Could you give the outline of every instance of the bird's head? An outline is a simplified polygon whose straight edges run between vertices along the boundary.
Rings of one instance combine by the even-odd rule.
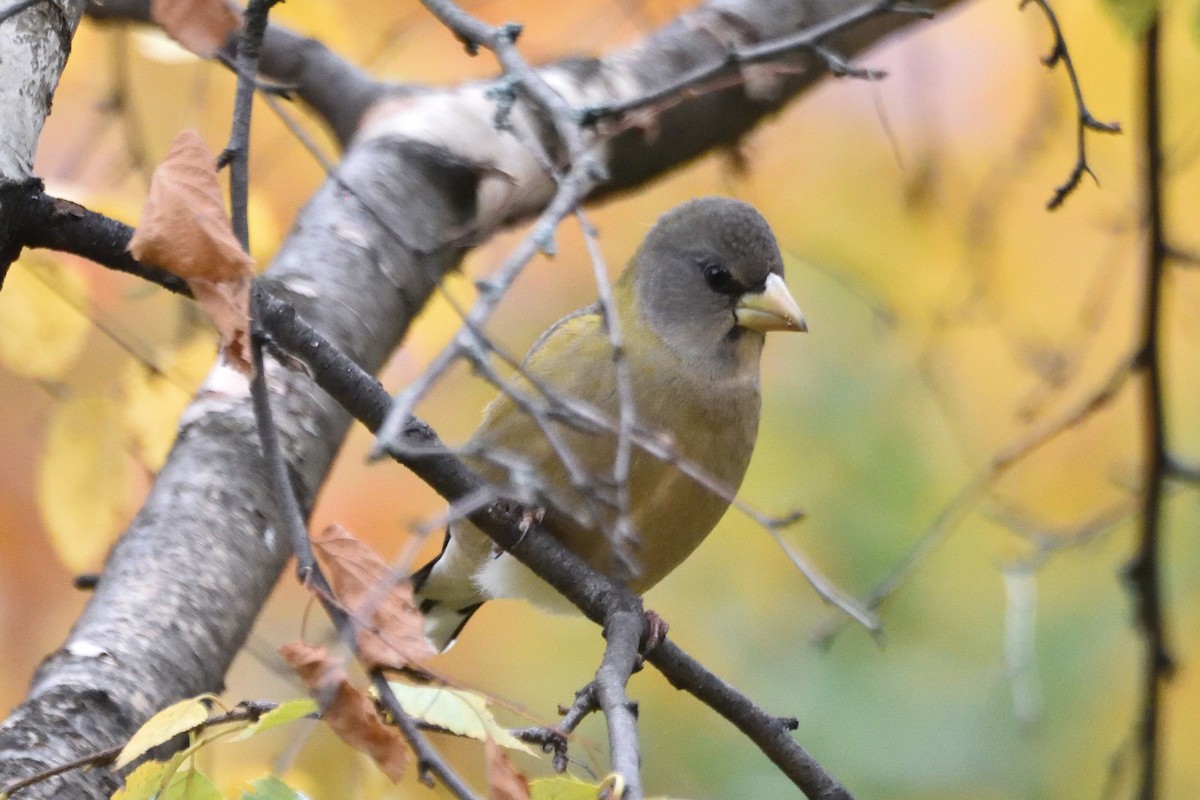
[[[662,216],[648,234],[625,276],[632,286],[639,315],[670,349],[687,361],[708,360],[710,369],[740,371],[743,367],[756,366],[766,332],[778,330],[805,331],[807,327],[802,314],[784,284],[782,259],[773,233],[759,212],[744,202],[722,197],[707,197],[683,203]]]

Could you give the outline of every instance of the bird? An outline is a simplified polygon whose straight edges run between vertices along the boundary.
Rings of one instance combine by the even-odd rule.
[[[629,450],[627,500],[622,506],[614,481],[622,393],[603,303],[598,302],[562,317],[535,341],[509,386],[486,407],[482,421],[463,448],[468,464],[478,470],[502,497],[533,497],[544,528],[591,566],[640,595],[659,582],[697,548],[725,513],[745,474],[756,441],[760,412],[760,357],[768,331],[807,331],[805,319],[785,284],[783,260],[773,231],[760,213],[744,201],[718,196],[689,200],[661,215],[612,287],[612,306],[621,332],[632,416],[629,428],[671,445],[677,458],[665,459],[636,444]],[[573,606],[466,519],[449,523],[440,554],[411,576],[415,603],[424,615],[425,635],[437,651],[447,650],[483,601],[518,597],[550,611],[571,611]],[[716,493],[679,467],[687,461],[728,491]],[[566,414],[529,413],[551,397]],[[623,553],[616,525],[623,520],[629,540]]]

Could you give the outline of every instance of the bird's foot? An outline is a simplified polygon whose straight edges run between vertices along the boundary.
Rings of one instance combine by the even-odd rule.
[[[545,507],[527,508],[523,509],[521,522],[519,524],[519,529],[523,537],[535,525],[539,525],[544,519],[546,512]]]
[[[646,624],[645,634],[640,645],[640,653],[644,656],[648,654],[662,643],[669,630],[669,624],[653,610],[647,609],[644,613]]]

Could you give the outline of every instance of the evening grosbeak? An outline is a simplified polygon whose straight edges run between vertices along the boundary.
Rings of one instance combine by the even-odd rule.
[[[769,225],[753,207],[729,198],[709,197],[683,203],[659,218],[613,287],[613,303],[624,340],[636,429],[671,443],[680,458],[691,462],[733,494],[739,488],[752,454],[760,414],[759,365],[766,331],[806,331],[802,314],[784,284],[781,254]],[[612,533],[619,517],[613,473],[620,409],[617,370],[603,312],[599,302],[568,315],[549,328],[532,347],[510,389],[520,397],[544,406],[547,389],[571,406],[586,406],[611,423],[599,427],[556,417],[542,419],[576,463],[575,481],[541,426],[506,391],[491,402],[464,452],[479,454],[468,461],[506,497],[529,496],[531,481],[548,531],[595,568],[642,594],[680,564],[712,530],[730,503],[672,465],[635,444],[631,452],[627,506],[633,541],[627,558],[618,557]],[[491,540],[465,519],[451,523],[440,555],[412,576],[416,600],[424,615],[426,635],[438,650],[448,648],[471,615],[486,599],[516,596],[552,610],[571,608],[567,601],[513,557],[496,551]]]

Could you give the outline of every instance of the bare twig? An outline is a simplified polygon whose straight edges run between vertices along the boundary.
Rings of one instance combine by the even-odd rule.
[[[1160,34],[1157,13],[1141,46],[1144,71],[1143,105],[1146,127],[1143,148],[1142,192],[1148,226],[1145,242],[1140,341],[1136,365],[1142,374],[1143,468],[1141,523],[1134,557],[1126,567],[1126,575],[1135,602],[1137,624],[1143,640],[1141,714],[1135,730],[1141,769],[1138,790],[1140,800],[1156,799],[1161,740],[1161,702],[1165,682],[1174,668],[1166,637],[1160,565],[1160,545],[1165,478],[1169,475],[1163,387],[1163,356],[1160,346],[1161,314],[1166,255],[1163,203],[1160,77]]]
[[[551,727],[536,726],[510,731],[515,736],[525,742],[539,746],[545,751],[553,753],[552,766],[556,772],[561,773],[565,771],[570,760],[568,756],[568,738],[587,716],[599,709],[594,680],[577,692],[570,708],[559,707],[559,712],[562,716],[558,724]]]
[[[577,111],[581,124],[592,125],[604,119],[618,118],[634,110],[656,105],[687,92],[700,91],[715,79],[748,65],[776,60],[782,57],[806,50],[818,57],[831,72],[850,76],[872,78],[882,77],[882,73],[854,68],[822,42],[843,30],[872,17],[886,13],[908,13],[931,18],[933,12],[895,0],[874,0],[792,35],[740,49],[730,48],[722,60],[698,67],[677,79],[636,97],[617,102],[590,106]]]
[[[456,360],[478,346],[476,331],[481,329],[511,284],[537,253],[548,245],[556,226],[574,210],[590,190],[592,183],[578,172],[572,172],[559,185],[557,192],[532,229],[491,278],[479,282],[480,296],[468,313],[463,326],[450,344],[439,353],[420,377],[395,396],[391,410],[378,432],[371,458],[380,458],[385,454],[388,442],[397,439],[417,403]]]
[[[1048,0],[1021,0],[1020,8],[1024,9],[1031,2],[1042,9],[1050,25],[1054,39],[1051,50],[1042,60],[1046,67],[1052,68],[1061,62],[1066,70],[1072,88],[1077,114],[1076,143],[1076,161],[1066,182],[1057,187],[1046,207],[1052,210],[1058,208],[1076,188],[1085,173],[1099,183],[1086,158],[1086,132],[1090,130],[1105,133],[1121,133],[1120,123],[1104,123],[1095,118],[1085,104],[1080,83],[1058,19]]]
[[[536,105],[548,114],[556,133],[567,152],[569,172],[580,171],[588,182],[601,182],[607,178],[607,172],[598,158],[590,152],[582,131],[575,118],[574,111],[564,98],[545,81],[521,56],[515,45],[522,26],[512,23],[497,27],[491,26],[472,16],[448,0],[422,0],[423,4],[462,41],[472,54],[482,47],[492,51],[505,73],[525,92]]]
[[[613,479],[617,494],[617,517],[614,529],[609,534],[619,561],[630,575],[636,569],[633,551],[636,538],[630,514],[629,478],[631,463],[631,439],[635,408],[629,363],[625,357],[625,347],[621,321],[612,294],[612,288],[594,229],[581,210],[576,210],[576,217],[583,232],[598,291],[599,302],[610,344],[615,373],[618,402],[617,440],[613,469]]]

